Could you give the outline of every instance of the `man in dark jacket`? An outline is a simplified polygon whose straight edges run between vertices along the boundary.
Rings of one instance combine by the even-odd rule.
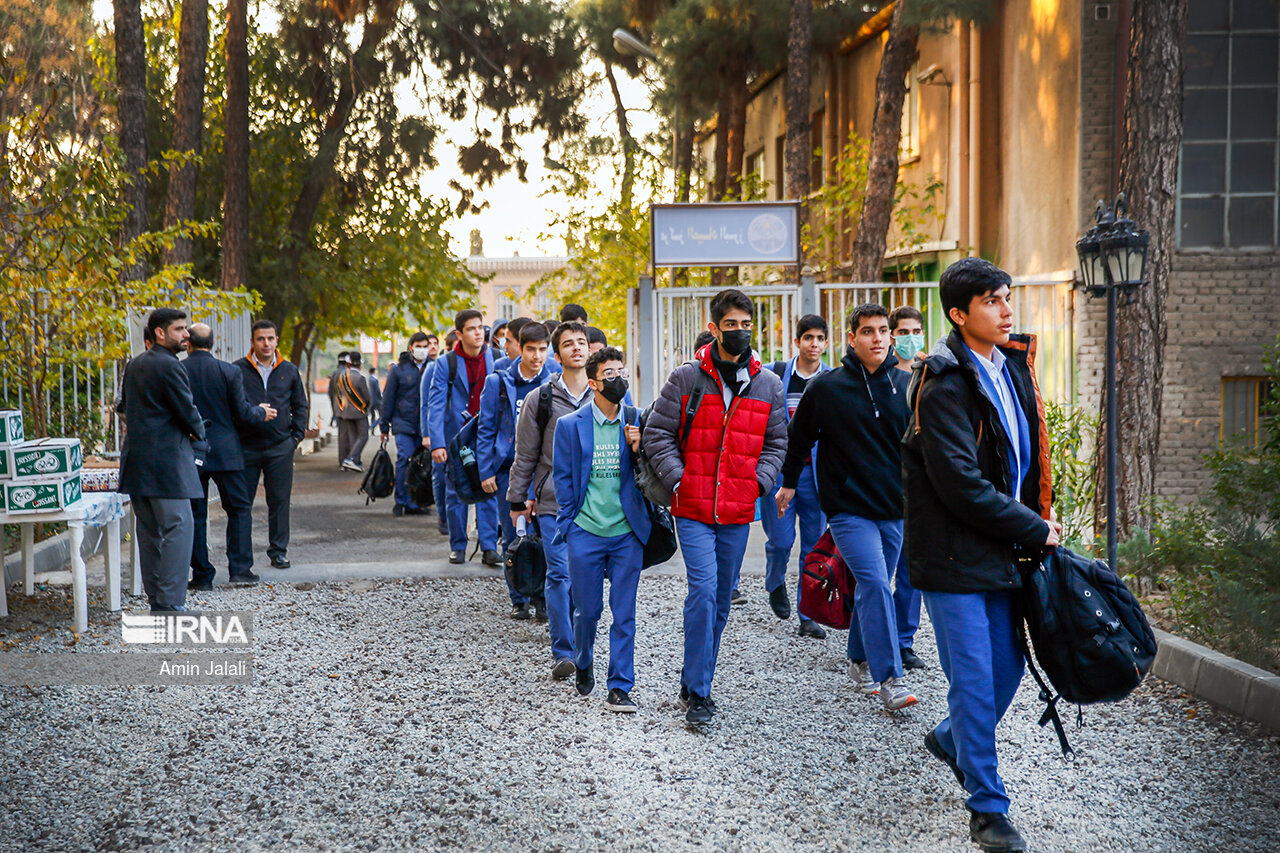
[[[204,421],[194,403],[188,378],[177,356],[189,338],[185,312],[161,307],[150,314],[147,326],[153,336],[153,347],[129,363],[124,372],[121,395],[126,426],[118,491],[129,494],[136,516],[143,583],[152,611],[185,611],[187,567],[191,559],[194,530],[191,501],[202,495],[197,463],[208,449]]]
[[[221,505],[227,516],[226,545],[229,578],[232,584],[250,584],[258,582],[259,576],[253,572],[251,525],[252,494],[244,477],[244,459],[238,431],[274,418],[277,412],[266,403],[251,407],[245,396],[242,372],[229,363],[218,360],[211,353],[214,341],[212,329],[207,324],[197,323],[189,327],[188,358],[181,363],[188,376],[194,401],[204,420],[209,446],[208,454],[199,472],[202,496],[191,502],[194,522],[194,541],[191,559],[192,578],[188,585],[190,589],[210,590],[216,572],[209,560],[207,542],[208,483],[212,479],[217,486]]]
[[[367,381],[360,371],[361,356],[358,351],[344,353],[345,362],[341,362],[331,381],[329,391],[333,415],[338,429],[338,458],[341,469],[359,473],[363,473],[362,454],[368,438],[367,414],[369,409],[370,397]]]
[[[382,399],[381,386],[377,374],[377,366],[369,366],[367,382],[369,388],[370,402],[368,413],[368,424],[371,432],[378,422]]]
[[[1007,817],[1010,802],[997,769],[995,728],[1015,695],[1024,671],[1014,590],[1022,584],[1017,561],[1020,555],[1035,557],[1041,548],[1056,545],[1061,528],[1051,517],[1051,474],[1046,426],[1034,370],[1035,337],[1011,335],[1010,275],[988,262],[972,256],[950,266],[940,278],[940,296],[954,331],[915,366],[909,396],[913,409],[903,443],[907,543],[911,585],[920,590],[935,631],[941,666],[948,680],[948,716],[924,738],[927,750],[949,766],[969,795],[970,836],[985,851],[1022,851],[1026,845]]]
[[[420,330],[410,337],[408,351],[401,354],[399,361],[389,369],[382,397],[382,412],[379,427],[382,435],[394,434],[396,451],[394,503],[393,514],[397,516],[423,514],[423,510],[409,497],[405,484],[408,462],[414,451],[422,443],[418,425],[421,376],[430,361],[428,335]]]
[[[252,347],[249,354],[234,363],[242,372],[246,397],[252,405],[267,403],[277,411],[277,417],[269,422],[251,426],[242,431],[241,436],[245,459],[245,476],[251,496],[256,494],[260,477],[265,490],[269,524],[268,558],[275,569],[288,569],[291,565],[287,555],[290,533],[289,518],[295,450],[305,436],[309,408],[305,389],[297,368],[278,352],[278,329],[272,321],[258,320],[252,327]]]
[[[741,291],[730,289],[719,292],[711,301],[709,328],[716,340],[697,351],[694,361],[675,368],[655,402],[644,429],[643,446],[663,483],[674,492],[671,509],[687,571],[688,591],[684,608],[684,662],[680,695],[688,723],[707,723],[717,710],[709,695],[721,638],[729,613],[733,582],[741,566],[758,497],[771,493],[787,447],[785,396],[780,378],[764,370],[751,348],[754,303]],[[703,393],[684,447],[679,442],[687,402],[700,388]]]
[[[902,541],[901,438],[907,422],[907,376],[896,369],[885,307],[867,302],[850,311],[848,346],[840,368],[814,379],[800,400],[790,426],[788,449],[775,509],[780,516],[791,502],[815,442],[819,445],[816,464],[818,498],[840,553],[856,579],[855,604],[848,639],[850,670],[862,695],[879,695],[884,709],[897,710],[917,703],[916,697],[903,685],[890,573],[896,566]]]

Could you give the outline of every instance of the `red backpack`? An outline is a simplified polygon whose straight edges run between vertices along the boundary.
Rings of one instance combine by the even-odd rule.
[[[800,614],[818,623],[835,629],[846,630],[850,627],[855,580],[836,547],[831,531],[827,529],[805,559],[802,572],[800,596],[798,607]]]

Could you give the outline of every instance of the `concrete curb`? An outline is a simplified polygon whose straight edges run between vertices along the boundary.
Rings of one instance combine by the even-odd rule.
[[[1249,665],[1203,646],[1154,628],[1159,647],[1151,673],[1164,680],[1179,685],[1197,697],[1280,733],[1280,677],[1260,668]]]
[[[70,539],[68,533],[64,532],[58,535],[34,544],[33,550],[35,569],[36,573],[55,571],[70,565]],[[6,589],[23,580],[21,547],[12,553],[6,554],[3,567],[3,581]]]

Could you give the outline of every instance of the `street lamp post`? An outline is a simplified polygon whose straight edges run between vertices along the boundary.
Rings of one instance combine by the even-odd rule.
[[[1117,533],[1116,434],[1117,430],[1116,371],[1117,347],[1116,316],[1119,293],[1124,292],[1126,304],[1131,301],[1134,291],[1144,283],[1150,234],[1127,218],[1127,199],[1121,192],[1110,209],[1102,199],[1097,202],[1094,225],[1076,243],[1081,275],[1081,288],[1091,297],[1105,297],[1107,301],[1106,362],[1105,393],[1105,433],[1107,532],[1107,560],[1113,570],[1118,570],[1116,559]]]

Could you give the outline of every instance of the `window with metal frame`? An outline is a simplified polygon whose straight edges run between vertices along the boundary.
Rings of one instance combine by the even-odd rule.
[[[1177,223],[1179,246],[1183,249],[1270,249],[1277,244],[1277,204],[1280,193],[1280,8],[1273,0],[1189,0],[1183,88],[1183,135],[1180,160]]]

